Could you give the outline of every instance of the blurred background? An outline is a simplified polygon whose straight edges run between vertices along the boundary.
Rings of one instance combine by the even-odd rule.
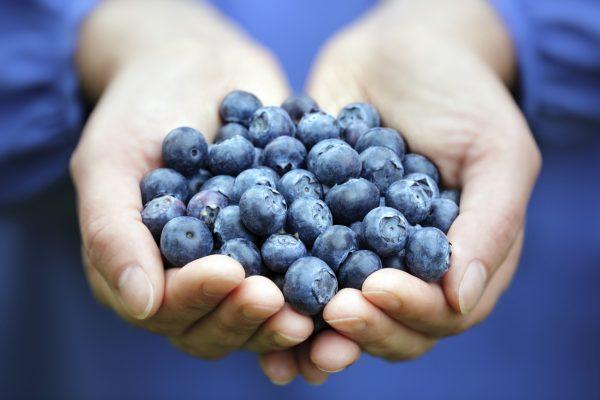
[[[51,86],[44,74],[39,82],[25,83],[13,79],[11,63],[21,63],[18,68],[37,68],[52,54],[68,54],[69,47],[54,46],[49,37],[61,37],[60,23],[43,11],[45,1],[26,1],[15,5],[6,1],[0,8],[0,33],[0,272],[0,398],[81,399],[121,398],[126,399],[180,398],[191,395],[200,398],[269,398],[276,395],[291,399],[391,397],[413,399],[600,399],[600,184],[600,62],[582,71],[592,77],[589,87],[596,90],[590,101],[597,111],[594,118],[573,119],[550,104],[542,110],[545,117],[531,120],[545,163],[531,201],[521,265],[512,284],[486,322],[461,335],[441,341],[435,349],[417,361],[392,364],[364,355],[358,363],[329,379],[322,388],[308,386],[299,379],[286,388],[275,387],[260,372],[254,354],[236,354],[216,363],[196,360],[174,349],[165,339],[125,324],[112,312],[96,304],[90,294],[81,267],[73,191],[67,177],[67,161],[80,133],[81,115],[60,115],[61,102],[80,101],[65,95],[76,83],[76,77],[66,78],[63,88]],[[296,91],[301,91],[310,66],[320,46],[333,33],[368,10],[376,2],[364,0],[253,1],[217,0],[213,3],[278,55]],[[526,1],[533,15],[551,15],[563,29],[574,31],[565,36],[566,46],[584,46],[600,55],[600,34],[595,26],[596,42],[589,39],[571,12],[562,19],[555,2]],[[44,130],[58,124],[71,132],[56,138],[43,137]],[[38,169],[47,156],[61,160],[50,168]],[[518,93],[529,117],[531,112],[523,85]],[[42,53],[26,53],[38,40],[45,43]],[[47,141],[43,149],[29,152],[26,146]],[[55,100],[40,105],[43,96],[54,96]],[[22,113],[29,113],[25,123],[16,123]],[[539,50],[552,58],[552,47]],[[552,79],[561,79],[559,67]]]

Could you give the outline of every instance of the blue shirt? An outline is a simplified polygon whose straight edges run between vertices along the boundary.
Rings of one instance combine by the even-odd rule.
[[[90,0],[23,0],[5,5],[0,17],[0,188],[0,255],[0,398],[88,399],[221,398],[308,398],[507,399],[600,398],[600,345],[600,292],[597,287],[600,280],[600,221],[598,175],[600,168],[600,31],[600,3],[593,1],[494,0],[494,4],[511,32],[519,59],[519,99],[543,150],[544,168],[534,192],[527,221],[528,231],[521,264],[513,283],[487,321],[459,336],[442,340],[434,350],[415,362],[392,364],[367,356],[320,388],[309,387],[298,380],[286,388],[274,387],[263,377],[252,354],[240,353],[218,362],[201,362],[173,349],[165,339],[130,326],[119,320],[112,312],[97,305],[91,297],[80,266],[79,242],[72,190],[68,184],[54,184],[66,171],[68,156],[76,141],[84,118],[72,58],[77,41],[77,28],[94,3]],[[278,54],[296,90],[300,90],[310,64],[323,40],[374,4],[371,0],[293,1],[263,0],[259,1],[223,0],[214,3]]]

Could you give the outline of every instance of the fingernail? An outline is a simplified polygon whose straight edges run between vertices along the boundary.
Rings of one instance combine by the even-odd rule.
[[[208,280],[202,285],[202,291],[205,296],[212,298],[222,298],[242,281],[232,276],[218,276],[220,277],[215,277]]]
[[[362,294],[370,301],[371,301],[381,308],[388,310],[398,310],[400,307],[400,302],[395,296],[390,293],[386,291],[374,290],[376,291],[367,291]]]
[[[468,314],[477,304],[484,291],[487,280],[487,273],[483,264],[478,260],[474,260],[469,265],[463,277],[459,287],[459,306],[462,314]]]
[[[317,365],[317,369],[318,369],[323,372],[330,373],[328,374],[337,373],[342,371],[347,367],[343,367],[339,369],[335,370],[329,370],[322,368]]]
[[[118,281],[117,292],[117,296],[120,302],[130,315],[137,319],[145,319],[152,310],[154,298],[154,290],[147,274],[140,266],[132,266],[125,269],[121,274]]]
[[[269,317],[274,314],[278,310],[271,307],[262,306],[256,305],[248,306],[242,308],[242,314],[245,319],[249,322],[253,323],[257,323],[262,322]]]
[[[338,330],[348,332],[357,332],[363,330],[366,326],[366,322],[362,318],[354,317],[347,318],[343,318],[332,320],[327,320],[328,323],[333,327]],[[329,370],[324,372],[330,372]]]
[[[301,338],[296,338],[285,334],[280,332],[276,332],[273,334],[273,338],[274,342],[280,346],[285,347],[289,347],[299,343],[303,341],[303,339]]]

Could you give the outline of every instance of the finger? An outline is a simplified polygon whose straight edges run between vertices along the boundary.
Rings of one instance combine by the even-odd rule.
[[[191,353],[203,358],[214,359],[222,357],[242,346],[255,332],[259,326],[283,307],[284,303],[283,296],[274,283],[261,276],[251,276],[245,280],[213,311],[175,340],[182,343]]]
[[[310,356],[310,360],[322,371],[329,373],[335,373],[343,370],[355,362],[360,356],[361,350],[358,344],[335,331],[328,329],[317,334],[313,340],[311,345]]]
[[[293,350],[283,350],[260,354],[259,357],[259,364],[262,370],[271,382],[279,386],[283,386],[288,384],[295,379],[298,373],[298,365]]]
[[[310,342],[305,342],[294,349],[297,363],[300,373],[307,383],[314,385],[320,385],[325,382],[329,375],[328,373],[321,370],[311,361],[310,356],[311,346]]]
[[[539,168],[539,158],[538,153],[529,135],[522,134],[516,138],[514,133],[494,141],[493,145],[487,144],[485,149],[473,149],[473,153],[479,154],[479,158],[469,161],[462,177],[463,187],[459,215],[452,225],[448,235],[450,241],[453,245],[452,266],[443,279],[443,286],[447,299],[454,309],[466,315],[475,308],[489,280],[508,254],[513,245],[522,226],[527,205]],[[484,146],[477,143],[473,146]]]
[[[289,348],[294,346],[306,340],[311,334],[313,330],[313,323],[311,318],[301,314],[294,310],[287,302],[282,309],[266,321],[246,344],[245,349],[261,353],[264,352]]]
[[[324,318],[332,327],[361,346],[363,350],[375,356],[395,361],[413,359],[423,354],[435,344],[434,340],[404,326],[396,321],[365,299],[360,291],[355,289],[342,289],[327,305],[324,310]]]
[[[492,278],[481,301],[473,312],[466,316],[458,313],[448,304],[443,290],[439,284],[426,282],[403,271],[385,268],[369,276],[363,284],[363,293],[364,297],[391,317],[411,328],[432,337],[443,337],[461,332],[486,317],[492,309],[501,294],[506,288],[516,268],[522,244],[523,236],[522,230],[515,245],[502,266]]]

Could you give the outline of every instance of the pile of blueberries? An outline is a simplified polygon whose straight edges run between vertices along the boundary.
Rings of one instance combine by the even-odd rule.
[[[223,99],[219,111],[223,122],[214,144],[209,145],[198,130],[188,127],[179,127],[168,133],[162,145],[164,167],[149,172],[140,183],[143,204],[142,219],[159,244],[166,264],[178,267],[210,254],[224,254],[237,260],[244,268],[247,275],[263,275],[272,279],[281,289],[287,302],[300,312],[309,315],[317,315],[340,288],[360,288],[369,275],[382,268],[394,268],[404,270],[426,281],[436,281],[449,269],[451,246],[445,234],[458,214],[459,192],[454,190],[439,191],[439,172],[434,164],[422,155],[408,152],[401,134],[394,129],[382,127],[377,109],[367,103],[354,103],[344,107],[336,118],[320,110],[316,102],[303,94],[286,100],[281,107],[263,106],[257,96],[237,89]]]

